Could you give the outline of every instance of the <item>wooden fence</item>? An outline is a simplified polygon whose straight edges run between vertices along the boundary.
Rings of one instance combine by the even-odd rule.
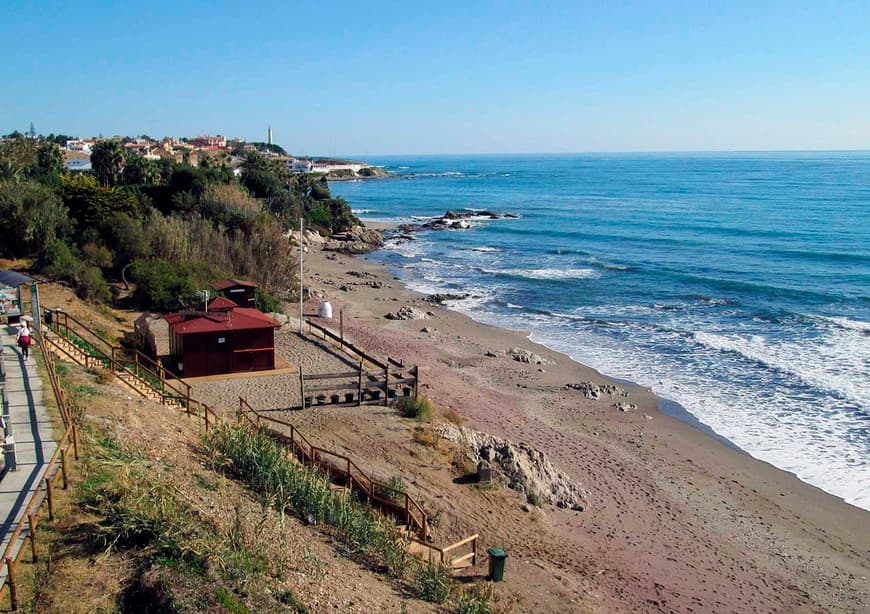
[[[129,388],[145,399],[152,393],[162,404],[180,407],[190,418],[202,418],[206,432],[218,422],[218,416],[208,405],[191,397],[192,386],[137,349],[118,346],[111,343],[76,318],[60,310],[49,310],[52,315],[46,322],[52,332],[65,341],[66,346],[46,335],[44,340],[55,349],[75,362],[81,362],[86,367],[101,367],[107,369]],[[83,361],[76,354],[83,356]]]
[[[31,561],[36,562],[39,558],[38,528],[42,511],[47,510],[48,520],[54,520],[54,489],[58,480],[62,480],[62,489],[68,489],[68,457],[71,450],[75,459],[79,458],[78,435],[77,427],[65,401],[64,394],[58,379],[53,359],[40,334],[35,334],[37,343],[45,360],[46,368],[53,393],[65,427],[65,432],[57,443],[57,448],[48,462],[42,479],[30,498],[20,519],[11,533],[9,541],[0,561],[0,568],[5,569],[6,575],[5,580],[0,588],[0,600],[8,591],[12,610],[18,610],[17,577],[18,566],[29,550]],[[25,544],[29,544],[29,549],[25,548]]]
[[[287,445],[291,454],[303,464],[317,468],[322,471],[330,482],[340,484],[365,502],[404,524],[408,531],[412,545],[409,551],[421,558],[446,565],[455,570],[476,565],[478,561],[479,534],[475,534],[445,547],[440,547],[431,542],[431,526],[424,507],[409,495],[373,478],[365,472],[347,455],[313,445],[293,424],[253,409],[245,399],[240,397],[237,417],[240,423],[246,423],[257,428],[264,428],[269,436]],[[470,549],[467,553],[458,555],[459,550]],[[275,429],[271,425],[282,426],[284,430]]]

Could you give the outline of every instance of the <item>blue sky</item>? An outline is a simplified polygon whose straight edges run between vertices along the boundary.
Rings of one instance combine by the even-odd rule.
[[[867,149],[870,137],[870,2],[449,2],[142,2],[28,2],[5,0],[0,5],[0,133],[26,129],[31,121],[41,133],[185,135],[216,133],[263,141],[270,124],[277,142],[296,154],[357,154],[812,149]]]

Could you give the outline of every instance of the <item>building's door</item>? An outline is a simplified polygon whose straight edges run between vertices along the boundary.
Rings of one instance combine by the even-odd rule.
[[[231,353],[228,335],[214,338],[213,346],[208,353],[208,374],[218,374],[230,372],[230,359]]]

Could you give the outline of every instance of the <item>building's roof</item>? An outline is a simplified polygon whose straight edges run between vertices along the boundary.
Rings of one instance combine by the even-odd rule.
[[[237,303],[223,296],[219,296],[208,303],[208,311],[224,311],[234,309],[240,307]]]
[[[243,286],[247,287],[256,288],[256,284],[248,281],[232,279],[226,279],[213,283],[211,287],[217,290],[223,290],[235,286]]]
[[[169,314],[164,317],[174,332],[181,335],[196,333],[217,332],[236,330],[275,328],[281,326],[270,317],[256,309],[237,307],[228,311],[212,312],[184,312]]]
[[[0,273],[0,286],[13,287],[17,287],[26,283],[33,282],[34,280],[27,276],[12,270],[2,270]]]

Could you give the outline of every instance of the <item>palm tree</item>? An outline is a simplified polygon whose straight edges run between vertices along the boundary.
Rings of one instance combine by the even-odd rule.
[[[115,185],[124,167],[126,160],[126,156],[123,146],[119,140],[110,140],[97,143],[94,147],[91,154],[91,163],[98,180],[102,186],[107,187]]]

